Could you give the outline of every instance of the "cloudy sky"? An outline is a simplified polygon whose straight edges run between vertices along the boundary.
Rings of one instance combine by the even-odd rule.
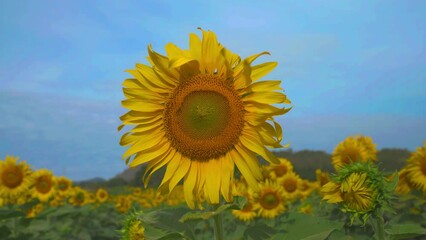
[[[151,43],[156,51],[165,54],[164,45],[171,41],[184,49],[188,47],[188,34],[192,32],[200,34],[197,27],[214,31],[223,45],[243,57],[266,50],[271,52],[271,56],[263,56],[260,61],[276,61],[280,64],[267,79],[281,79],[286,92],[294,105],[293,111],[278,119],[284,130],[284,142],[288,142],[294,150],[308,149],[332,151],[338,142],[350,135],[361,134],[371,136],[379,149],[393,147],[415,150],[426,138],[426,1],[231,1],[40,1],[24,1],[0,0],[0,160],[8,154],[18,156],[37,168],[50,168],[57,175],[65,175],[77,181],[97,176],[109,178],[126,168],[121,156],[124,150],[118,143],[121,133],[116,132],[120,117],[126,111],[119,105],[122,99],[121,82],[131,76],[123,71],[132,68],[136,62],[146,63],[147,45]]]

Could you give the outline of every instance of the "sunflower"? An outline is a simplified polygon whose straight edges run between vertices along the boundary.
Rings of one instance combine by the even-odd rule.
[[[415,150],[417,151],[413,153],[407,161],[406,170],[407,168],[407,178],[408,176],[410,182],[413,186],[426,194],[426,142],[425,140],[423,147],[420,147]]]
[[[283,187],[276,183],[268,180],[267,179],[264,183],[260,183],[259,191],[256,191],[250,194],[253,198],[253,208],[258,211],[259,215],[265,218],[273,218],[285,211],[285,199]]]
[[[283,188],[285,197],[290,200],[295,200],[299,197],[301,192],[300,192],[302,185],[302,180],[296,173],[292,172],[288,172],[287,174],[277,179],[277,181]]]
[[[283,176],[289,172],[293,171],[293,167],[292,163],[288,160],[284,158],[278,158],[280,162],[277,164],[271,164],[271,165],[267,167],[270,172],[270,175],[272,179],[275,179]]]
[[[412,189],[412,185],[410,182],[409,178],[407,177],[408,173],[407,169],[405,167],[398,171],[398,182],[395,192],[401,195],[404,195],[409,193]],[[391,180],[393,180],[394,175],[392,175],[388,178]]]
[[[33,183],[32,172],[28,164],[24,161],[19,162],[17,157],[10,156],[6,156],[5,160],[0,160],[0,198],[11,199],[15,199],[22,195],[26,193]]]
[[[50,197],[52,197],[55,192],[55,188],[56,182],[52,172],[46,169],[42,169],[35,171],[33,174],[34,179],[33,196],[34,198],[38,198],[40,201],[44,202],[48,201]]]
[[[254,60],[268,52],[259,53],[242,60],[236,55],[218,43],[216,36],[213,32],[202,30],[202,40],[195,34],[190,33],[189,50],[183,50],[171,43],[165,46],[167,57],[160,54],[148,47],[148,60],[151,66],[136,63],[136,69],[127,71],[135,78],[124,80],[123,91],[126,99],[121,104],[130,111],[121,117],[122,123],[119,130],[125,125],[137,125],[132,129],[123,135],[119,143],[124,146],[130,146],[122,157],[132,167],[148,162],[144,178],[146,185],[152,174],[165,165],[166,170],[159,189],[165,188],[170,192],[183,178],[185,199],[189,207],[194,208],[195,202],[200,194],[204,193],[207,201],[212,204],[217,204],[221,195],[228,202],[232,201],[231,184],[234,174],[234,163],[252,188],[257,188],[257,183],[262,177],[257,157],[257,153],[271,163],[279,163],[277,159],[266,147],[281,148],[282,131],[281,126],[274,120],[274,116],[281,115],[291,110],[284,107],[280,108],[272,105],[291,103],[281,91],[280,81],[257,81],[276,67],[277,62],[268,62],[252,66]]]
[[[121,231],[122,234],[121,239],[126,240],[142,240],[146,239],[145,233],[145,229],[143,225],[141,220],[136,213],[137,212],[133,212],[129,214],[128,214],[123,223],[123,227]]]
[[[344,165],[353,162],[361,161],[362,162],[373,161],[377,160],[375,145],[370,137],[366,137],[362,136],[352,136],[347,138],[342,142],[338,144],[333,153],[332,158],[332,163],[336,170],[340,168]]]
[[[56,187],[57,193],[61,196],[67,196],[71,193],[70,192],[72,185],[72,181],[69,179],[63,176],[59,177],[55,177],[56,181]]]
[[[75,206],[82,206],[88,203],[89,201],[89,197],[87,192],[79,187],[74,187],[72,190],[72,194],[70,198],[69,199],[69,203]]]
[[[326,172],[324,172],[320,169],[316,169],[316,179],[317,183],[319,186],[320,187],[324,186],[324,185],[330,181],[330,178],[328,173]]]
[[[104,203],[107,199],[108,201],[108,196],[109,196],[107,191],[105,189],[101,188],[99,188],[96,193],[96,198],[99,203]]]
[[[257,215],[253,208],[253,204],[250,199],[249,199],[242,209],[239,210],[237,209],[232,210],[232,214],[238,219],[245,222],[248,222],[254,219],[254,218]]]

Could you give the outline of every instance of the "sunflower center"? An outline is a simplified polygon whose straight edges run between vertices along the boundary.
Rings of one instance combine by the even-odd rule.
[[[36,188],[38,192],[43,193],[43,194],[47,193],[51,190],[52,186],[53,185],[51,180],[50,177],[46,176],[41,176],[43,177],[40,177],[35,185]]]
[[[344,161],[346,164],[350,164],[352,162],[357,162],[360,155],[358,150],[356,149],[350,149],[346,152],[345,156]]]
[[[280,202],[279,197],[273,192],[269,192],[262,196],[260,203],[263,207],[263,208],[268,209],[272,209],[278,206]]]
[[[291,179],[287,179],[283,182],[283,186],[287,192],[294,192],[297,188],[297,181],[295,179],[289,178]]]
[[[12,188],[18,187],[22,183],[23,179],[23,174],[17,169],[9,169],[11,170],[6,170],[2,175],[2,180],[3,184],[7,187]]]
[[[184,81],[172,94],[166,105],[164,113],[164,121],[168,139],[177,150],[183,155],[193,160],[205,161],[225,155],[237,142],[244,124],[244,108],[239,96],[231,83],[216,75],[208,74],[200,74]]]
[[[288,170],[287,166],[283,165],[277,165],[276,167],[275,165],[274,171],[277,177],[280,177],[284,175],[288,172]]]
[[[66,191],[68,187],[68,184],[64,183],[60,183],[58,186],[58,188],[62,191]]]

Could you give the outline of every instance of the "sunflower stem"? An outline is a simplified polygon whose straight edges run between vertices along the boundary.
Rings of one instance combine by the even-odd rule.
[[[375,229],[377,236],[378,240],[383,240],[387,239],[385,235],[384,224],[383,214],[380,210],[380,213],[374,216],[375,220],[376,229]]]
[[[222,212],[220,212],[213,217],[214,221],[214,234],[215,240],[224,240],[223,220]],[[216,208],[217,209],[222,205],[220,204],[218,204]]]

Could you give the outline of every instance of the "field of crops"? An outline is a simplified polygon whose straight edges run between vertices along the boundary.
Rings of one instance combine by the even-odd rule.
[[[411,174],[420,157],[424,157],[426,145],[411,154],[404,169],[394,173],[384,173],[378,170],[375,161],[358,161],[345,163],[331,173],[316,170],[316,181],[304,180],[293,169],[291,162],[284,158],[280,158],[280,163],[262,166],[263,181],[258,183],[258,189],[249,188],[246,180],[240,177],[232,182],[232,202],[227,202],[221,199],[221,204],[209,205],[202,196],[196,202],[195,209],[190,209],[185,201],[183,185],[178,184],[170,195],[162,194],[161,189],[130,187],[101,188],[94,191],[84,189],[74,185],[68,178],[56,176],[47,169],[34,169],[26,163],[13,156],[7,156],[0,163],[1,184],[0,189],[0,239],[180,239],[213,239],[219,235],[226,239],[389,239],[426,239],[426,203],[423,187],[425,183],[411,178],[423,172]],[[420,159],[419,170],[424,170],[424,160]],[[333,164],[338,164],[334,153]]]

